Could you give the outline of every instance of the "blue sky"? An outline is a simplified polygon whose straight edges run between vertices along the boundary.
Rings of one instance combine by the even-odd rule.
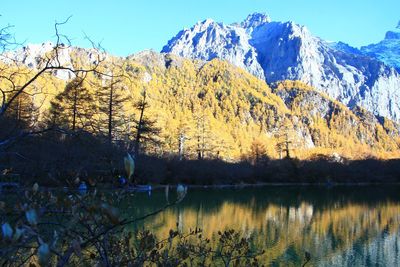
[[[67,25],[63,26],[62,31],[72,39],[73,44],[86,47],[90,45],[83,38],[85,32],[94,41],[101,42],[103,47],[111,53],[123,56],[146,49],[161,50],[162,46],[181,29],[190,27],[195,23],[206,18],[212,18],[217,21],[227,23],[241,21],[249,14],[255,12],[262,12],[267,14],[275,21],[286,21],[290,20],[308,27],[313,34],[332,41],[343,41],[357,47],[380,41],[387,30],[394,29],[400,19],[400,0],[240,0],[203,0],[199,1],[187,0],[111,0],[107,1],[99,0],[40,1],[26,0],[5,0],[0,7],[0,25],[10,24],[14,26],[13,30],[18,40],[28,43],[40,43],[54,38],[54,22],[63,20],[72,15]]]

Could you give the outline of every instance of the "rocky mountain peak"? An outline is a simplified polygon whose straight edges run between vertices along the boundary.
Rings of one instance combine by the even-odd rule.
[[[299,80],[315,87],[322,92],[350,107],[361,106],[377,115],[400,121],[400,92],[396,88],[400,88],[400,75],[392,68],[384,64],[395,66],[397,57],[387,56],[379,58],[373,53],[368,53],[345,46],[345,44],[333,45],[315,36],[304,26],[291,22],[274,22],[265,14],[256,13],[250,15],[242,22],[237,24],[225,25],[217,23],[203,23],[207,28],[193,28],[188,31],[181,32],[175,37],[163,48],[162,52],[171,53],[194,59],[209,60],[217,58],[227,61],[246,70],[257,77],[271,83],[283,80]],[[391,42],[389,47],[396,46],[398,29],[388,33],[388,38],[396,42]],[[384,51],[389,51],[385,47]]]
[[[394,31],[388,31],[385,36],[385,40],[400,40],[400,32]]]
[[[385,40],[400,40],[400,20],[395,30],[388,31],[385,36]]]
[[[400,22],[395,29],[386,32],[385,39],[375,44],[371,44],[367,46],[364,46],[360,49],[363,54],[376,59],[383,62],[389,66],[394,67],[400,73]]]
[[[202,21],[197,22],[193,29],[197,31],[203,31],[211,27],[217,27],[219,26],[218,23],[213,20],[209,18]]]
[[[271,22],[271,20],[269,16],[267,14],[263,13],[254,13],[249,15],[248,15],[246,19],[242,22],[241,21],[240,25],[242,28],[251,29],[257,28],[258,26]]]

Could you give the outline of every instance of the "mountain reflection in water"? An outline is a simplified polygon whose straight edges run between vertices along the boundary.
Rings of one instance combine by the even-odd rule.
[[[354,187],[335,187],[331,188],[292,186],[276,186],[238,189],[189,189],[188,195],[181,204],[145,221],[134,227],[139,229],[144,227],[152,230],[160,237],[166,237],[171,228],[186,232],[197,227],[203,229],[205,236],[213,239],[218,231],[231,228],[241,231],[252,240],[252,244],[260,250],[266,250],[260,260],[270,266],[301,266],[306,251],[311,254],[311,261],[308,266],[400,266],[400,240],[399,236],[400,216],[400,186]],[[126,217],[136,216],[155,210],[167,202],[161,189],[150,196],[138,194],[126,201],[126,206],[122,208]]]

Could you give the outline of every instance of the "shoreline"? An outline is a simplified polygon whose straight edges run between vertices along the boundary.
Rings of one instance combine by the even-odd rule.
[[[287,183],[284,182],[280,183],[268,183],[246,184],[227,184],[207,185],[182,184],[189,189],[241,189],[252,188],[275,187],[292,187],[296,186],[305,187],[319,187],[327,189],[337,187],[357,187],[380,186],[378,187],[387,186],[400,186],[400,182],[384,183],[332,183],[328,184],[320,183]],[[135,192],[135,187],[124,188],[109,186],[106,184],[102,184],[99,186],[93,187],[89,187],[88,191],[94,190],[94,189],[102,191],[115,190],[122,190]],[[142,192],[155,191],[160,190],[164,190],[168,185],[170,189],[171,188],[176,188],[179,184],[162,185],[164,184],[149,184],[145,186],[151,186],[151,190],[139,191]],[[61,187],[54,187],[40,186],[42,190],[47,191],[52,191],[63,190],[72,191],[79,190],[78,188],[74,189],[60,186]],[[5,191],[13,192],[17,191],[26,190],[30,190],[32,187],[19,187],[18,189],[6,190]]]

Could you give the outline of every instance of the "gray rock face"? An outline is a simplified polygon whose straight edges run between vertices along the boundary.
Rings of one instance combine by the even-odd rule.
[[[226,25],[209,20],[197,23],[194,27],[182,31],[175,37],[161,50],[165,53],[171,53],[194,59],[210,60],[214,58],[220,58],[245,69],[257,77],[270,82],[275,82],[281,80],[300,80],[315,87],[321,91],[351,107],[359,105],[376,115],[387,117],[400,122],[400,76],[396,70],[380,61],[362,53],[358,53],[356,48],[351,52],[351,46],[346,47],[342,42],[342,48],[324,41],[312,35],[306,27],[298,25],[292,22],[271,22],[268,16],[260,14],[252,14],[243,22],[230,25]]]

